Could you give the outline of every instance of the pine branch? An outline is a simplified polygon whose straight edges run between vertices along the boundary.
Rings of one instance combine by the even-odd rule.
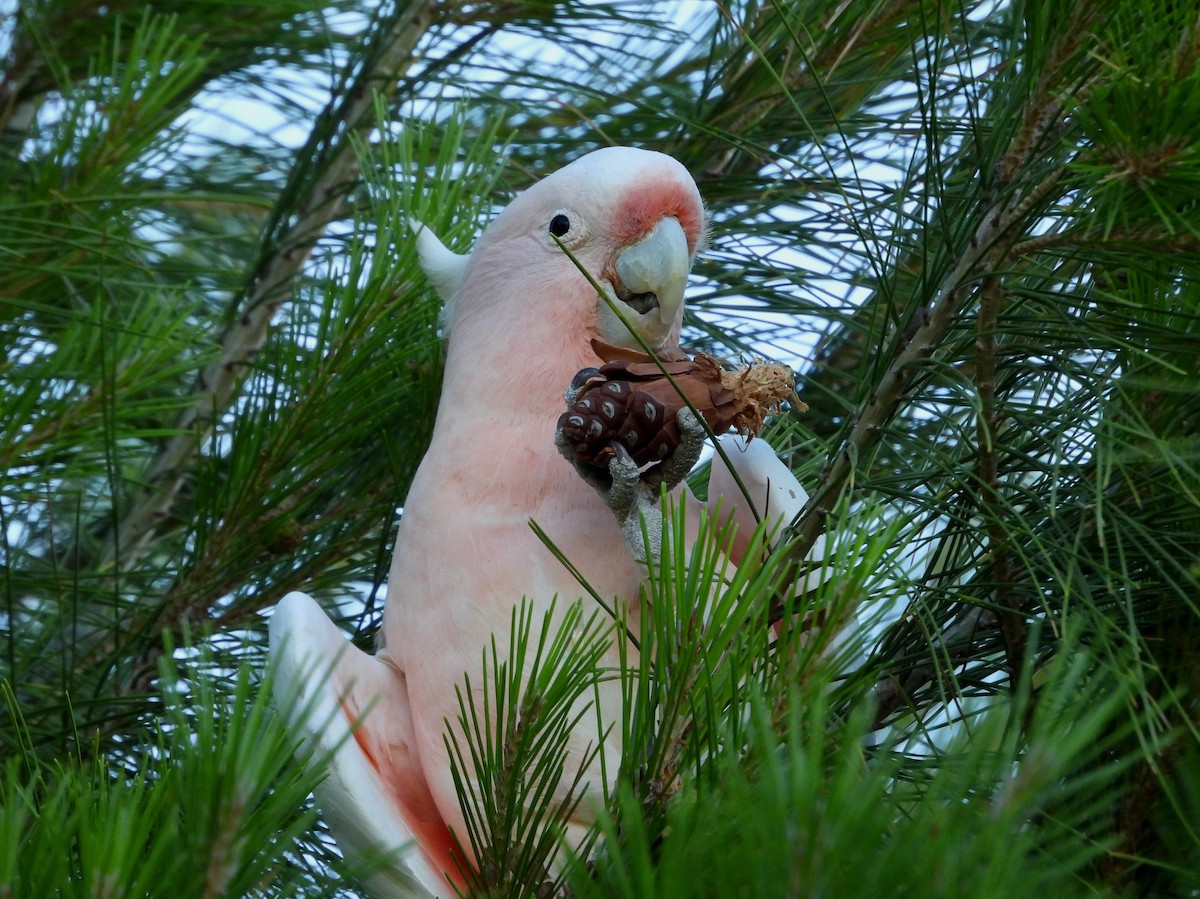
[[[29,90],[46,68],[46,60],[34,46],[38,42],[29,32],[38,31],[37,38],[44,38],[37,18],[24,9],[19,9],[11,16],[14,20],[12,42],[0,76],[0,137],[22,139],[35,119],[37,110],[45,92],[53,82],[42,77],[45,87],[40,90]]]
[[[358,164],[350,134],[367,132],[373,125],[371,113],[375,92],[390,93],[396,89],[396,75],[411,63],[417,44],[433,22],[432,0],[415,0],[399,9],[380,27],[376,45],[346,90],[336,96],[315,125],[272,221],[294,223],[281,228],[253,272],[236,319],[220,338],[220,355],[200,374],[193,399],[175,426],[178,434],[168,439],[148,466],[139,495],[106,541],[99,555],[101,568],[130,567],[144,552],[158,525],[167,517],[187,477],[188,466],[222,414],[230,407],[244,378],[264,344],[270,326],[326,227],[345,213],[347,192],[358,176]],[[314,169],[317,173],[309,184],[302,183]]]
[[[1039,151],[1049,151],[1050,137],[1061,128],[1066,109],[1060,98],[1041,91],[1026,107],[1021,126],[995,169],[1000,182],[994,199],[978,211],[978,223],[967,247],[933,292],[931,301],[914,317],[919,326],[895,351],[892,362],[859,412],[847,437],[822,472],[819,483],[793,525],[794,542],[787,549],[790,565],[800,566],[825,528],[826,520],[858,466],[882,441],[886,427],[905,400],[905,390],[924,360],[937,350],[958,315],[978,290],[972,285],[985,283],[1027,231],[1031,214],[1040,207],[1067,173],[1066,164],[1056,164],[1035,184],[1021,191],[1020,172],[1030,165]],[[1061,68],[1076,51],[1076,34],[1058,47],[1051,69]],[[1086,84],[1076,85],[1077,96],[1086,96]]]
[[[883,77],[897,69],[897,63],[905,58],[910,47],[904,38],[905,14],[912,10],[910,0],[886,0],[869,16],[847,23],[846,5],[833,8],[825,20],[813,27],[804,40],[786,21],[791,12],[777,1],[752,10],[752,20],[743,24],[724,5],[719,10],[754,55],[727,78],[710,127],[728,119],[722,131],[691,136],[687,145],[679,148],[691,162],[706,161],[696,172],[703,185],[733,177],[747,177],[769,162],[778,162],[783,148],[759,146],[749,153],[747,136],[756,134],[782,111],[797,115],[809,129],[805,139],[818,142],[821,136],[809,116],[822,118],[820,131],[831,132],[859,112]],[[758,42],[776,32],[784,36],[786,51]],[[777,70],[772,67],[780,51],[788,55]],[[807,110],[800,104],[810,96],[813,109]],[[774,82],[770,91],[763,91],[763,81]]]
[[[1023,669],[1025,649],[1024,618],[1018,609],[1009,605],[1013,601],[1011,561],[1008,544],[1009,536],[1003,522],[1007,514],[999,487],[997,439],[1002,427],[1002,413],[996,408],[996,334],[1003,291],[1002,281],[997,274],[985,279],[981,290],[975,353],[977,386],[980,403],[976,429],[979,479],[981,486],[979,505],[986,521],[994,586],[992,594],[1004,639],[1010,682],[1015,686]]]
[[[825,522],[843,487],[856,469],[859,460],[867,456],[881,441],[885,427],[905,400],[904,390],[924,360],[934,353],[962,308],[975,292],[972,287],[990,268],[990,261],[1005,256],[1015,239],[1014,230],[1024,222],[1031,207],[1047,194],[1066,172],[1060,166],[1019,202],[1016,196],[982,212],[982,221],[972,237],[969,248],[943,279],[922,317],[924,321],[907,342],[899,347],[890,366],[858,415],[849,435],[822,473],[820,481],[800,515],[794,532],[797,541],[789,548],[789,554],[797,563],[802,561],[824,529]]]

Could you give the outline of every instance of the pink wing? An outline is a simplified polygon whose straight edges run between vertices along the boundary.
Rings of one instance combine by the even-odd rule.
[[[279,603],[270,622],[271,653],[275,661],[275,696],[293,734],[301,736],[311,754],[311,762],[329,773],[315,791],[317,802],[344,854],[371,867],[365,882],[375,895],[405,897],[455,896],[452,884],[463,884],[452,855],[453,839],[433,801],[414,748],[412,723],[405,678],[396,668],[357,649],[345,639],[315,601],[303,593],[292,592]]]

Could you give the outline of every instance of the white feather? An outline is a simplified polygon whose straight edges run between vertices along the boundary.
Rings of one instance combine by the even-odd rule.
[[[747,505],[747,501],[720,453],[714,455],[709,487],[709,505],[714,506],[719,499],[722,509],[729,510],[740,532],[748,535],[756,525],[754,513],[766,520],[772,546],[778,543],[784,529],[793,522],[808,501],[808,495],[789,468],[780,460],[768,442],[759,437],[749,441],[739,435],[729,434],[719,437],[720,446],[745,487],[754,512]],[[826,565],[811,571],[796,583],[796,595],[812,590],[833,574]],[[813,564],[824,559],[825,539],[823,534],[817,539],[806,559]]]
[[[383,665],[348,643],[315,601],[304,593],[291,592],[280,601],[270,621],[270,645],[275,664],[274,679],[276,703],[288,721],[291,733],[302,736],[308,764],[329,774],[315,789],[317,801],[344,855],[353,861],[382,860],[362,881],[373,895],[401,899],[427,899],[455,895],[443,877],[434,871],[419,852],[410,851],[416,838],[388,798],[389,792],[355,740],[352,726],[362,726],[361,720],[386,721],[386,715],[371,717],[372,708],[365,708],[359,722],[347,720],[342,700],[351,693],[377,706],[389,701]]]
[[[409,223],[416,236],[416,246],[421,267],[444,303],[441,319],[442,327],[447,330],[452,316],[454,299],[465,277],[470,255],[456,253],[448,249],[429,227],[413,218]]]

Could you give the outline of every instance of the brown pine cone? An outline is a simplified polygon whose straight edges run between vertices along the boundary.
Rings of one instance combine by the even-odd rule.
[[[656,363],[645,356],[630,358],[634,354],[593,341],[597,354],[608,360],[590,378],[581,371],[580,378],[586,378],[573,403],[559,419],[558,426],[575,461],[605,468],[613,454],[610,442],[621,441],[639,466],[667,459],[682,440],[675,417],[688,404],[679,394],[685,395],[717,435],[732,428],[752,438],[759,431],[767,414],[774,413],[795,388],[790,368],[770,362],[725,371],[714,358],[701,353],[689,360]]]

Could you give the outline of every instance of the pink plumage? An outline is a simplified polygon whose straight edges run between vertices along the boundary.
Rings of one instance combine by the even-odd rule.
[[[455,686],[483,684],[482,651],[492,643],[507,647],[512,610],[524,597],[534,604],[536,625],[555,597],[559,614],[582,593],[574,576],[545,547],[528,525],[533,519],[607,601],[629,604],[633,616],[644,572],[627,547],[612,512],[555,449],[555,426],[563,407],[563,390],[580,369],[600,365],[592,340],[637,347],[624,325],[557,243],[556,236],[614,297],[634,297],[625,319],[660,353],[678,355],[684,290],[693,255],[705,242],[705,211],[694,181],[678,162],[660,153],[613,147],[591,153],[544,179],[516,198],[490,225],[468,257],[455,257],[424,229],[417,232],[424,265],[448,302],[449,342],[443,393],[431,444],[406,498],[390,572],[378,652],[372,658],[343,642],[312,601],[298,593],[281,603],[272,622],[272,653],[279,658],[278,692],[300,735],[328,755],[331,776],[317,796],[344,853],[363,855],[415,842],[368,883],[379,895],[453,895],[449,833],[467,837],[445,745],[446,723],[459,715]],[[569,839],[585,834],[603,787],[595,765]],[[583,716],[566,770],[570,772],[598,738],[594,716]],[[610,681],[597,695],[603,721],[620,721],[620,684]],[[771,453],[774,467],[762,481],[802,489]],[[605,737],[609,771],[614,771],[621,751],[619,726]],[[723,508],[753,526],[753,514],[726,496]],[[318,705],[325,714],[298,715],[305,702]],[[620,663],[615,645],[603,663]],[[555,798],[566,798],[568,778]]]

